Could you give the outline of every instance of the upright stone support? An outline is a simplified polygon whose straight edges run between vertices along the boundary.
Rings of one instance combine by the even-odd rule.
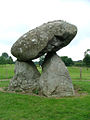
[[[41,93],[44,95],[48,97],[52,97],[50,96],[55,97],[68,96],[72,96],[74,95],[74,91],[71,78],[70,78],[67,68],[60,58],[56,53],[53,54],[49,53],[51,54],[47,54],[47,55],[44,62],[43,67],[42,73],[40,79],[39,83],[40,85]]]
[[[19,90],[31,92],[34,90],[39,89],[38,86],[39,88],[39,80],[40,74],[36,67],[32,61],[28,62],[22,62],[16,61],[15,68],[15,74],[13,78],[10,83],[9,88],[11,90],[15,90],[13,91],[18,90]]]

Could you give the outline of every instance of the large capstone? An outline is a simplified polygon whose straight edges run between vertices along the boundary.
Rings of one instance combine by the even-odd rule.
[[[67,68],[58,55],[55,54],[57,53],[52,54],[50,53],[49,55],[49,52],[45,59],[43,66],[43,68],[39,83],[40,84],[41,94],[42,94],[48,97],[54,97],[69,96],[73,96],[74,94],[74,89],[72,83],[72,81],[69,75]]]
[[[13,91],[18,90],[23,91],[32,92],[39,89],[39,80],[40,74],[33,62],[31,61],[27,63],[25,62],[21,62],[17,61],[15,65],[15,75],[11,81],[9,86],[9,90],[15,90]]]
[[[77,30],[76,26],[75,26],[71,24],[61,20],[56,20],[58,21],[54,21],[46,23],[26,33],[17,40],[13,45],[11,49],[11,52],[18,60],[23,61],[27,61],[32,60],[41,56],[44,54],[53,51],[51,52],[55,52],[69,44],[71,41],[75,36],[77,32]]]

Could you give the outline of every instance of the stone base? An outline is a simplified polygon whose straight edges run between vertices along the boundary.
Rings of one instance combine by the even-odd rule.
[[[69,75],[67,68],[60,58],[56,53],[48,53],[43,64],[42,69],[43,69],[42,72],[41,77],[40,74],[36,67],[32,61],[25,63],[27,62],[21,62],[17,61],[15,65],[15,75],[11,81],[9,86],[9,90],[18,91],[22,91],[31,93],[35,93],[37,92],[42,95],[49,97],[57,97],[70,96],[74,96],[74,89],[72,83],[72,81]]]
[[[39,81],[41,92],[44,95],[48,97],[54,97],[69,96],[73,96],[74,94],[74,89],[72,83],[72,81],[69,75],[67,68],[58,55],[55,54],[57,53],[53,54],[49,53],[51,54],[47,54],[47,55],[44,62],[43,66],[43,70]]]
[[[40,89],[38,88],[39,86],[39,80],[40,74],[33,62],[31,61],[27,63],[26,62],[22,62],[16,61],[15,68],[15,75],[11,81],[9,86],[9,90],[11,90],[16,91],[16,90],[20,91],[24,91],[31,92],[37,89]]]

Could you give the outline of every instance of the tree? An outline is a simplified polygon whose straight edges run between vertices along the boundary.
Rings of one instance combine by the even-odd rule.
[[[66,66],[70,66],[74,65],[74,63],[72,59],[67,57],[68,56],[62,56],[61,58],[63,62],[64,62]]]
[[[84,53],[84,57],[88,54],[90,54],[90,49],[87,49]]]
[[[3,54],[2,52],[2,56],[6,58],[10,57],[9,56],[5,51]]]
[[[39,64],[41,67],[43,63],[45,58],[45,54],[39,58]]]
[[[0,58],[0,64],[6,64],[6,60],[2,55]]]
[[[83,61],[87,67],[90,67],[90,55],[88,54],[86,54],[83,60]]]
[[[12,57],[10,56],[5,52],[1,54],[3,55],[0,56],[0,64],[13,64],[14,63]]]
[[[10,55],[8,59],[7,60],[8,65],[9,64],[13,64],[13,60],[11,56]]]

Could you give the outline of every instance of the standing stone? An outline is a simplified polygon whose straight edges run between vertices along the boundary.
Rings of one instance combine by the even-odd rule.
[[[9,86],[9,90],[13,90],[16,91],[14,90],[26,91],[31,92],[37,89],[40,89],[37,87],[39,87],[38,83],[39,85],[39,80],[40,74],[36,67],[32,61],[25,63],[27,62],[22,62],[16,61],[15,68],[15,75],[11,81]]]
[[[48,53],[45,59],[43,66],[42,66],[43,68],[39,83],[40,85],[41,93],[46,96],[48,97],[52,96],[53,97],[70,96],[73,96],[74,95],[74,91],[72,83],[72,79],[71,81],[67,68],[60,58],[56,53],[54,54]]]

